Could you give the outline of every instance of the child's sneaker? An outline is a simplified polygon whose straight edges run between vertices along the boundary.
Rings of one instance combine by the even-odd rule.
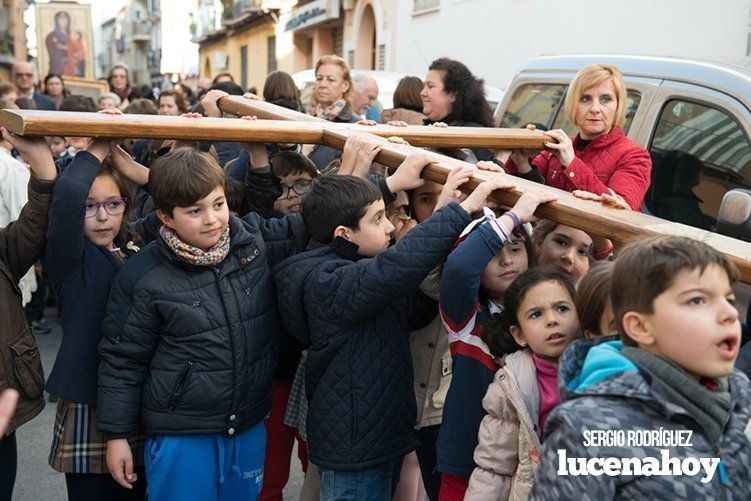
[[[50,326],[46,322],[44,319],[37,321],[32,321],[30,325],[34,335],[43,335],[50,334],[52,330]]]

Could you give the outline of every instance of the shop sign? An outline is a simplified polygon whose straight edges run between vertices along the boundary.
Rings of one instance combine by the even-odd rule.
[[[316,0],[293,10],[285,24],[285,31],[291,31],[298,30],[310,27],[332,19],[338,19],[340,15],[340,7],[339,0]]]

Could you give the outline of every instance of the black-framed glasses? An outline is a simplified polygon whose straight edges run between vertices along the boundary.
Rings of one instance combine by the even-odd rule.
[[[102,202],[86,201],[85,204],[85,217],[90,218],[95,217],[98,213],[100,209],[104,209],[110,216],[115,216],[123,214],[126,208],[127,199],[125,196],[120,198],[115,198],[106,200]]]
[[[299,196],[303,196],[309,192],[312,186],[312,180],[308,179],[299,179],[290,185],[282,185],[282,199],[288,199],[292,192],[293,192]]]

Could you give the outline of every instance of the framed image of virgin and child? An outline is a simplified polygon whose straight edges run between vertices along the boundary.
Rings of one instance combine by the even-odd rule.
[[[90,5],[83,5],[72,2],[52,2],[43,4],[36,4],[36,27],[37,31],[38,67],[40,79],[51,73],[72,77],[93,78],[93,52],[91,14]]]

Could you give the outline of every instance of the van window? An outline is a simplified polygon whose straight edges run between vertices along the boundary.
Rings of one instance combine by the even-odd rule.
[[[627,135],[641,100],[641,94],[634,90],[627,90],[627,106],[625,119],[622,125],[622,129],[626,135]],[[566,117],[565,109],[562,105],[555,119],[552,126],[553,129],[563,129],[569,136],[573,136],[577,134],[577,128],[571,125]]]
[[[709,230],[713,229],[722,199],[727,190],[738,188],[751,189],[751,145],[743,128],[724,111],[703,104],[682,100],[670,100],[665,105],[660,115],[650,147],[653,164],[651,186],[645,200],[647,209],[655,216]]]
[[[561,84],[527,84],[519,87],[515,90],[501,121],[500,128],[520,128],[532,123],[537,125],[539,129],[549,130],[558,109],[561,105],[565,94],[566,86]]]

